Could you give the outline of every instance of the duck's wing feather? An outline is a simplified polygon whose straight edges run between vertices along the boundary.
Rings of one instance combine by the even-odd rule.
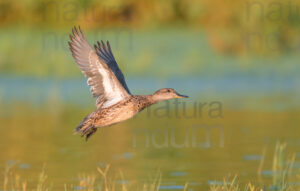
[[[98,43],[94,45],[97,55],[103,60],[104,60],[109,67],[115,75],[125,90],[130,94],[130,91],[126,83],[124,76],[117,63],[112,52],[109,41],[108,40],[106,46],[101,40],[101,44],[98,40],[97,42]]]
[[[97,105],[97,108],[105,108],[115,104],[125,99],[131,95],[123,86],[117,78],[114,72],[110,68],[105,60],[97,55],[96,51],[91,47],[79,26],[78,30],[75,26],[72,30],[72,35],[70,35],[71,42],[69,42],[69,46],[73,57],[84,75],[88,78],[87,82],[94,97],[98,97],[96,105]]]

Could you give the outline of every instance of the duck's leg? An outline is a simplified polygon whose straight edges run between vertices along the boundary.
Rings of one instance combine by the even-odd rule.
[[[89,131],[86,135],[86,140],[87,142],[91,135],[93,135],[97,130],[97,128],[93,127],[92,128],[91,127]]]
[[[86,136],[86,142],[89,138],[89,137],[97,131],[96,127],[95,127],[93,122],[94,122],[93,118],[94,112],[85,117],[83,121],[79,124],[75,130],[76,133],[81,134],[82,138],[84,136]]]

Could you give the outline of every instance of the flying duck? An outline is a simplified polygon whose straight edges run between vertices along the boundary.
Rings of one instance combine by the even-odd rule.
[[[78,29],[74,27],[70,36],[69,47],[72,53],[72,55],[80,69],[87,79],[87,83],[90,87],[90,90],[93,96],[97,98],[96,103],[96,110],[85,117],[75,130],[76,133],[86,137],[86,141],[98,130],[96,128],[108,126],[118,123],[131,118],[147,107],[155,103],[176,98],[186,98],[189,96],[181,95],[171,88],[163,88],[150,95],[132,95],[126,83],[124,76],[119,67],[113,55],[109,41],[105,44],[103,41],[95,43],[94,48],[90,45],[79,26]]]

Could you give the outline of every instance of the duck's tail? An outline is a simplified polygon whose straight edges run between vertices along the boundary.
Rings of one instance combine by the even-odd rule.
[[[75,133],[79,134],[83,137],[84,136],[86,136],[86,142],[90,137],[90,136],[94,134],[97,130],[98,129],[94,126],[93,121],[91,118],[91,116],[94,114],[92,113],[90,114],[84,118],[82,122],[76,127],[75,132]]]

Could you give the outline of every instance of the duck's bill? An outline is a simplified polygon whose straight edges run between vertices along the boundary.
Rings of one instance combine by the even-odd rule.
[[[179,94],[180,93],[176,93],[176,98],[188,98],[188,96]]]

